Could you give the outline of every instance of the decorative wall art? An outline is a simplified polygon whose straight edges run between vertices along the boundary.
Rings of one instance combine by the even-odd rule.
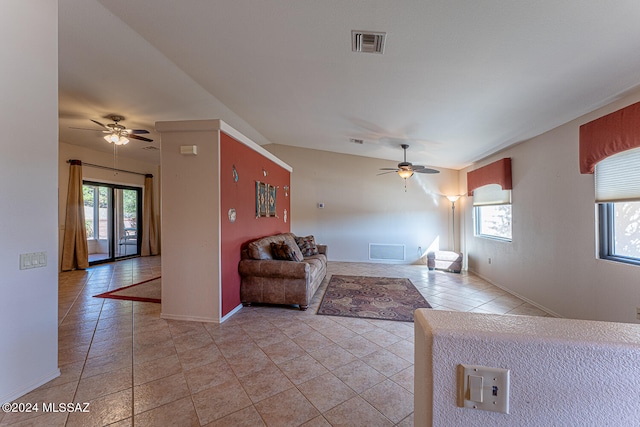
[[[237,183],[239,179],[239,176],[235,165],[232,165],[232,169],[233,177],[234,182]]]
[[[276,187],[268,185],[268,216],[277,216],[276,213]]]
[[[290,186],[286,185],[282,188],[284,189],[284,193],[285,197],[288,197],[289,191],[289,187]]]
[[[230,208],[228,211],[228,218],[230,222],[230,223],[234,223],[236,220],[237,214],[235,209],[234,208]]]
[[[258,181],[256,181],[256,218],[263,217],[276,217],[276,193],[277,187]]]

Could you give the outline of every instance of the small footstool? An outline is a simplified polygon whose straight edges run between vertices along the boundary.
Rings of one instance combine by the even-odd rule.
[[[451,272],[460,273],[462,266],[462,255],[463,254],[451,251],[432,251],[427,253],[427,263],[429,270],[438,269],[446,270]]]

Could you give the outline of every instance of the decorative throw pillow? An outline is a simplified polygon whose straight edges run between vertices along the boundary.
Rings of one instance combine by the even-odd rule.
[[[315,255],[319,253],[315,240],[314,235],[303,237],[295,237],[296,242],[302,253],[304,257]]]
[[[293,249],[283,241],[279,242],[280,243],[272,242],[270,243],[271,249],[274,259],[280,260],[295,261],[302,261]]]

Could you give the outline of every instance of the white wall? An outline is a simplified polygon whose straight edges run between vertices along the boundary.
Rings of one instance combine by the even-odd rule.
[[[58,178],[59,182],[58,207],[59,235],[59,251],[58,268],[61,264],[61,254],[64,237],[66,206],[68,191],[69,167],[68,160],[73,159],[81,160],[82,162],[109,167],[114,167],[114,158],[112,154],[97,151],[61,142],[59,146]],[[160,225],[160,170],[159,165],[128,159],[125,152],[117,157],[117,169],[153,175],[154,185],[154,201],[156,217],[156,223]],[[101,169],[83,165],[83,179],[98,182],[127,185],[144,188],[144,176],[140,175]],[[121,151],[127,150],[125,146]]]
[[[524,316],[495,315],[441,311],[420,309],[415,314],[415,426],[640,426],[640,412],[637,407],[640,397],[640,325]],[[462,408],[456,405],[457,388],[456,369],[458,364],[478,365],[510,370],[510,385],[509,414]]]
[[[0,158],[0,271],[0,334],[2,338],[0,349],[0,403],[12,400],[59,375],[57,363],[57,183],[57,121],[58,83],[57,2],[45,0],[4,0],[0,17],[0,35],[5,42],[0,52],[0,75],[2,146]],[[19,271],[20,253],[46,252],[49,261],[46,267]]]
[[[442,194],[458,194],[458,172],[442,168],[440,175],[416,174],[407,181],[407,189],[405,193],[403,180],[394,173],[378,176],[379,168],[396,166],[398,162],[274,144],[263,146],[293,167],[291,182],[291,230],[297,235],[314,235],[318,241],[329,245],[329,260],[342,261],[368,262],[368,243],[406,244],[406,264],[418,261],[418,246],[425,252],[432,245],[442,250],[451,248],[451,204]],[[325,204],[324,210],[317,207],[320,202]],[[399,148],[398,154],[401,159],[402,152]]]
[[[640,91],[537,137],[492,156],[461,172],[460,181],[466,185],[466,172],[504,157],[512,157],[513,191],[513,241],[509,243],[473,237],[471,197],[467,201],[464,213],[465,244],[467,251],[469,269],[509,291],[526,298],[559,315],[569,318],[615,321],[636,323],[636,307],[640,306],[640,267],[596,259],[596,218],[593,175],[580,175],[579,170],[579,126],[590,121],[640,100]],[[490,256],[493,263],[487,263]]]

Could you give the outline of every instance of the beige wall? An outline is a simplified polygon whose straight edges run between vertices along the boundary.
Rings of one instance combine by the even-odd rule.
[[[596,259],[596,218],[593,175],[580,175],[579,170],[579,126],[594,119],[640,100],[640,91],[521,144],[514,146],[484,160],[461,172],[460,181],[466,184],[466,172],[503,157],[512,157],[513,189],[513,241],[509,243],[474,237],[471,198],[466,201],[463,225],[469,269],[498,285],[563,317],[636,323],[636,307],[640,306],[640,267]],[[487,264],[490,256],[493,263]]]
[[[161,187],[162,197],[161,226],[163,239],[162,268],[162,318],[214,322],[220,322],[220,257],[219,166],[219,137],[218,124],[213,120],[187,122],[157,122],[156,127],[162,134],[161,164],[163,175]],[[197,145],[197,155],[182,155],[179,148],[183,145]]]
[[[60,267],[61,253],[63,242],[65,225],[66,203],[68,192],[69,167],[68,160],[77,159],[87,163],[110,167],[114,165],[114,158],[112,154],[97,151],[61,142],[59,146],[58,179],[59,183],[58,204],[58,219],[59,239],[58,243],[59,251],[58,267]],[[83,165],[83,179],[97,182],[127,185],[144,188],[144,176],[140,175],[101,169]],[[146,174],[154,174],[154,199],[156,220],[159,229],[160,219],[160,185],[161,179],[159,166],[126,158],[126,153],[118,156],[117,161],[117,168],[124,170]],[[126,150],[126,147],[121,149]]]
[[[441,194],[456,194],[458,190],[458,172],[441,168],[441,173],[436,175],[416,174],[408,180],[406,193],[402,179],[394,173],[378,176],[379,168],[396,166],[397,162],[273,144],[264,147],[293,167],[291,182],[291,230],[298,235],[314,235],[318,241],[329,245],[329,260],[368,262],[368,243],[406,244],[406,263],[418,262],[418,246],[424,252],[430,247],[451,248],[451,203]],[[318,203],[324,203],[324,209],[318,209]],[[399,148],[399,158],[403,154]]]

